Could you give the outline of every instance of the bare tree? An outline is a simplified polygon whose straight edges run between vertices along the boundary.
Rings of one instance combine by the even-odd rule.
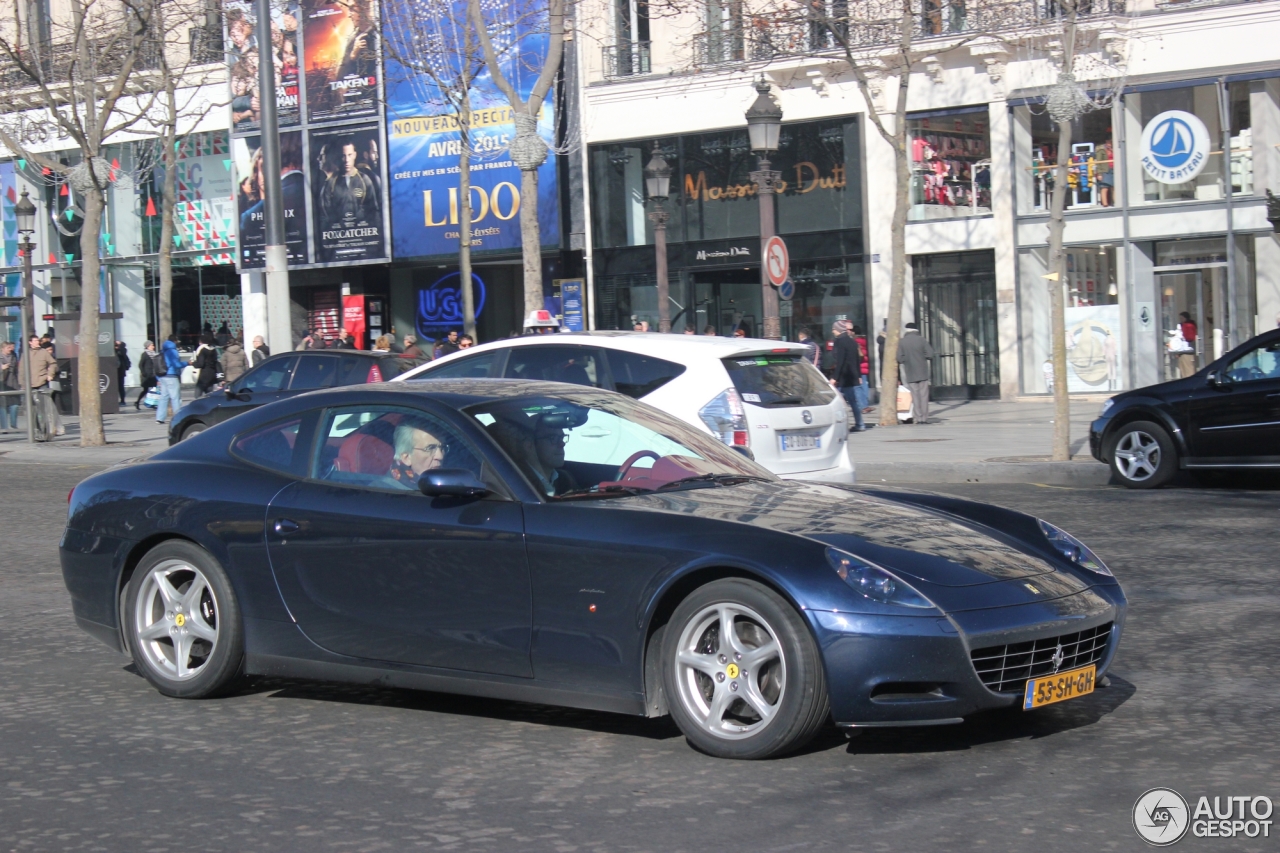
[[[563,59],[566,19],[566,0],[525,0],[521,2],[506,0],[491,0],[494,10],[487,13],[480,0],[467,0],[470,16],[481,45],[490,76],[513,110],[516,133],[509,145],[512,160],[521,171],[521,194],[520,217],[524,277],[525,315],[544,308],[542,285],[541,237],[538,219],[538,170],[548,155],[548,146],[538,132],[538,119]],[[504,67],[490,29],[496,21],[512,22],[513,37],[514,71],[524,70],[520,66],[526,55],[521,46],[521,29],[529,36],[547,37],[547,48],[536,71],[537,77],[526,99],[520,96],[510,69]],[[545,27],[537,26],[545,18]]]
[[[475,295],[472,285],[472,232],[471,167],[475,155],[472,132],[473,105],[472,98],[476,79],[485,67],[485,58],[465,0],[389,0],[386,20],[391,24],[385,43],[388,56],[412,76],[429,81],[431,85],[419,87],[421,99],[454,115],[459,139],[459,266],[464,332],[478,342],[475,318]],[[499,46],[496,51],[502,53],[502,39],[496,35],[490,36]]]
[[[127,95],[136,69],[157,62],[150,22],[158,0],[64,0],[65,16],[47,22],[28,18],[35,5],[13,0],[12,26],[0,27],[0,59],[5,76],[45,112],[48,122],[67,135],[79,151],[80,162],[70,166],[30,149],[6,128],[0,127],[0,143],[43,169],[51,178],[69,183],[83,199],[83,226],[80,233],[81,275],[80,349],[77,368],[82,446],[105,445],[99,386],[99,316],[97,290],[100,271],[99,241],[107,190],[118,173],[103,154],[112,138],[135,123],[139,117],[120,114],[118,106]]]

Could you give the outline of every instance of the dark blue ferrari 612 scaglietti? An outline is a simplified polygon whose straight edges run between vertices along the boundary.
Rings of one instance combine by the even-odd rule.
[[[194,698],[225,692],[244,674],[260,674],[392,685],[674,718],[693,745],[716,756],[757,759],[795,749],[831,719],[843,727],[951,724],[978,710],[1017,705],[1029,710],[1092,692],[1115,656],[1126,610],[1125,595],[1107,567],[1079,541],[1044,521],[1006,509],[934,495],[782,481],[733,450],[668,415],[616,393],[554,383],[442,380],[317,391],[247,412],[141,463],[100,473],[75,488],[60,552],[77,621],[89,632],[132,656],[139,670],[165,695]]]

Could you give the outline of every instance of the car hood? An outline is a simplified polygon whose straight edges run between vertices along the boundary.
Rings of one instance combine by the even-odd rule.
[[[802,536],[847,551],[896,572],[905,578],[943,587],[960,587],[1003,582],[1055,574],[1055,565],[1019,546],[1017,537],[946,513],[860,491],[800,482],[778,483],[771,482],[681,491],[617,499],[619,504],[641,504],[655,508]]]

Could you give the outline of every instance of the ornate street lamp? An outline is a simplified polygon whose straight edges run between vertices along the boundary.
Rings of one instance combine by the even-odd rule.
[[[669,286],[667,259],[666,226],[670,218],[665,206],[669,193],[672,170],[661,154],[655,142],[651,159],[644,169],[646,192],[648,199],[654,202],[653,210],[647,215],[654,224],[656,278],[659,309],[658,332],[670,333]]]
[[[33,241],[37,212],[36,206],[30,200],[25,187],[14,209],[17,229],[21,237],[20,250],[23,257],[23,303],[20,308],[22,332],[19,350],[25,377],[25,392],[24,397],[26,412],[28,443],[34,443],[34,415],[32,391],[31,360],[29,337],[34,328],[33,301],[34,288],[32,262],[35,246]]]
[[[781,340],[781,330],[778,312],[778,297],[776,289],[770,284],[764,254],[764,248],[769,239],[775,235],[775,217],[773,197],[782,174],[771,169],[770,155],[778,149],[783,113],[770,94],[770,84],[762,78],[753,85],[758,95],[745,114],[751,148],[758,158],[758,168],[749,175],[757,185],[760,216],[760,263],[762,290],[764,337],[773,340]]]

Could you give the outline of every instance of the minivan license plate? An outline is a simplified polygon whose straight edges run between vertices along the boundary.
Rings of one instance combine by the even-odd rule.
[[[781,434],[781,446],[783,451],[800,451],[818,449],[821,447],[821,440],[819,435],[813,434]]]

